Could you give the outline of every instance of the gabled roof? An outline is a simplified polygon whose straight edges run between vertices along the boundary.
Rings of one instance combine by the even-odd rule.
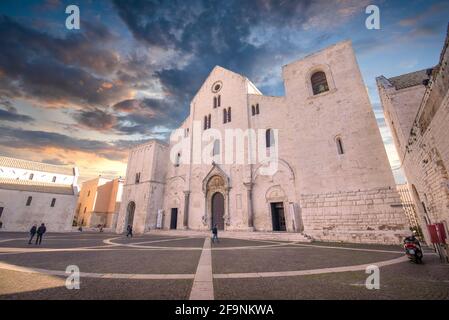
[[[34,181],[30,180],[21,180],[0,178],[0,189],[23,191],[37,192],[46,193],[60,194],[69,195],[74,195],[73,185],[67,185]]]
[[[62,166],[58,165],[54,165],[43,163],[25,160],[0,156],[0,166],[12,168],[24,169],[52,173],[61,174],[65,175],[74,176],[76,171],[74,167]]]

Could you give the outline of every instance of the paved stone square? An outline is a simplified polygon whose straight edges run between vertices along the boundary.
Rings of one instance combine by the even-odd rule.
[[[122,235],[103,233],[65,233],[45,235],[42,245],[28,244],[28,234],[0,232],[0,299],[256,299],[449,299],[449,265],[440,263],[438,257],[429,250],[425,253],[424,264],[418,265],[408,262],[399,246],[326,243],[318,242],[307,243],[267,240],[229,239],[222,238],[219,243],[210,243],[210,238],[196,235],[148,234],[127,238]],[[65,285],[66,269],[70,265],[77,265],[81,273],[80,290],[68,290]],[[368,275],[365,271],[368,265],[380,266],[380,290],[369,290],[364,286]]]

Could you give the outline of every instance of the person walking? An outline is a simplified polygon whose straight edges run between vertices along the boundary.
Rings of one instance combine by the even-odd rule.
[[[40,245],[42,241],[42,238],[45,232],[46,232],[46,228],[44,223],[42,223],[40,227],[37,230],[37,235],[35,244],[38,245],[38,244]]]
[[[130,236],[132,238],[133,236],[132,231],[132,227],[133,226],[129,225],[127,227],[127,233],[126,237]]]
[[[34,237],[37,231],[37,226],[35,223],[30,230],[29,232],[30,234],[30,238],[28,244],[31,244]]]
[[[212,230],[213,235],[212,240],[213,244],[214,243],[216,242],[214,241],[219,242],[218,235],[218,231],[217,224],[215,224]]]

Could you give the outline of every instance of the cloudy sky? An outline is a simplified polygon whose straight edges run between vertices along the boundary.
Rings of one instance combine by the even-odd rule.
[[[382,74],[388,77],[434,66],[438,61],[449,20],[449,2],[426,0],[405,1],[325,0],[289,0],[163,1],[53,0],[41,1],[1,0],[0,5],[0,154],[55,164],[76,164],[80,169],[82,180],[101,174],[108,177],[124,175],[128,148],[151,138],[165,139],[170,131],[178,126],[188,114],[189,101],[214,66],[220,65],[249,77],[265,95],[283,95],[281,66],[346,38],[352,40],[397,181],[402,181],[398,159],[382,114],[374,78]],[[67,30],[65,8],[70,4],[78,5],[81,12],[81,30]],[[380,7],[381,30],[365,29],[366,8],[370,3]]]

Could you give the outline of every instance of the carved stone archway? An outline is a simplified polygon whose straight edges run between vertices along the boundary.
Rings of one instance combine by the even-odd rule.
[[[213,164],[213,167],[203,180],[203,191],[205,198],[205,210],[204,214],[202,218],[203,225],[207,226],[212,229],[212,219],[213,215],[212,208],[212,201],[213,195],[217,193],[221,193],[224,199],[224,213],[223,217],[225,225],[225,228],[230,225],[229,202],[229,194],[230,188],[229,178],[224,171],[215,164]]]

